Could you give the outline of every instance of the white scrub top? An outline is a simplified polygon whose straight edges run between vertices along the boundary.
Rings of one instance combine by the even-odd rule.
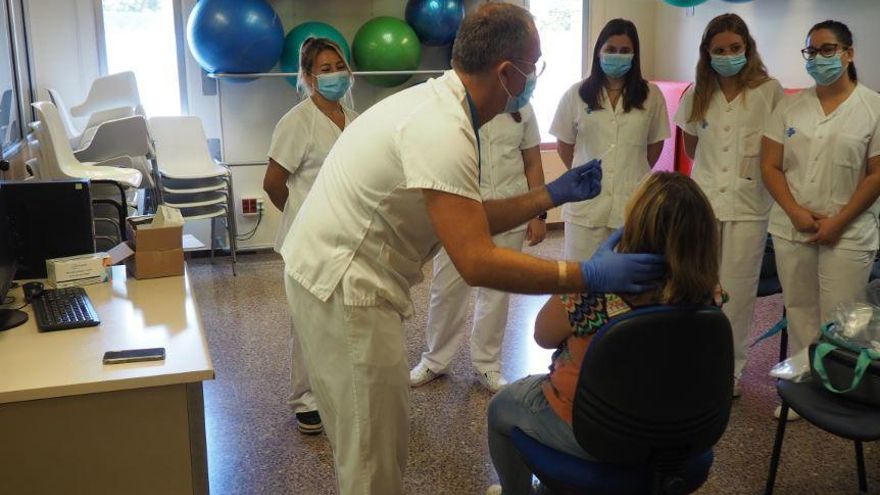
[[[719,221],[761,221],[767,219],[773,199],[764,186],[760,166],[761,138],[774,108],[785,94],[779,82],[771,78],[756,88],[743,90],[733,101],[728,102],[717,83],[708,109],[702,122],[688,122],[692,110],[694,95],[694,86],[685,91],[674,122],[686,133],[699,138],[695,155],[695,161],[691,176],[707,196]]]
[[[316,106],[312,98],[306,98],[285,114],[277,124],[273,133],[268,156],[289,172],[287,182],[288,194],[275,240],[275,251],[279,252],[292,222],[311,188],[328,153],[342,132],[340,128]],[[358,113],[343,106],[346,128]]]
[[[773,113],[764,135],[784,146],[782,169],[789,187],[798,204],[816,213],[831,216],[837,213],[849,202],[859,183],[866,176],[867,159],[880,155],[880,96],[860,83],[847,99],[830,115],[825,116],[814,87],[797,94],[785,96]],[[880,241],[875,208],[869,208],[849,224],[836,247],[855,250],[876,250]],[[786,240],[804,242],[813,234],[798,232],[784,211],[778,204],[773,204],[770,217],[769,232]]]
[[[498,115],[479,129],[481,157],[480,187],[483,200],[506,198],[526,193],[529,189],[521,151],[539,146],[541,138],[534,112],[530,104],[520,110],[521,122],[516,122],[512,114],[504,113]],[[524,224],[510,231],[524,230],[528,224]]]
[[[600,157],[614,145],[614,149],[602,159],[603,175],[601,193],[591,200],[566,204],[563,208],[563,220],[580,226],[617,228],[623,225],[625,205],[638,184],[651,170],[647,160],[647,145],[668,139],[670,134],[665,99],[657,86],[650,82],[648,96],[643,105],[644,109],[633,108],[628,112],[624,112],[622,97],[613,110],[604,87],[600,99],[602,109],[590,109],[577,93],[582,81],[571,86],[562,97],[549,132],[561,141],[574,145],[573,166],[578,166]]]
[[[341,283],[344,304],[352,306],[373,306],[389,303],[405,317],[413,314],[409,288],[422,280],[421,266],[439,250],[439,242],[428,215],[422,189],[437,190],[479,201],[477,142],[464,86],[454,71],[447,71],[443,76],[399,92],[375,104],[348,127],[327,156],[322,170],[293,223],[281,250],[288,275],[321,300],[326,302]]]

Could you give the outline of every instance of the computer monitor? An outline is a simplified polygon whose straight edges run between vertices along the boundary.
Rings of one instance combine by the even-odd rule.
[[[12,283],[16,269],[16,260],[12,246],[12,234],[9,220],[5,206],[4,196],[6,192],[4,185],[0,182],[0,306],[7,302],[7,294]],[[0,331],[8,330],[24,323],[28,318],[27,314],[19,310],[13,309],[0,309]]]
[[[16,279],[30,279],[47,278],[45,262],[48,259],[91,253],[95,252],[91,197],[88,180],[66,180],[62,181],[3,181],[3,202],[10,222],[12,247],[17,264]]]

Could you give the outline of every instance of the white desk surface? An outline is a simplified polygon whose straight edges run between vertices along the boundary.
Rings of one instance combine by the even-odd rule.
[[[187,276],[139,280],[127,278],[124,266],[113,266],[113,281],[84,287],[101,322],[99,326],[52,332],[38,332],[31,307],[22,309],[29,314],[29,320],[21,326],[0,333],[0,404],[14,402],[196,382],[213,379],[214,371],[199,313]],[[102,359],[105,351],[145,348],[165,347],[167,359],[160,361],[104,365]],[[19,307],[23,298],[19,288],[9,292],[17,299],[14,304],[5,307]]]

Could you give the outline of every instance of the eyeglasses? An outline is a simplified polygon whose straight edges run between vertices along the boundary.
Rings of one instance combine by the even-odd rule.
[[[827,44],[824,44],[818,49],[811,46],[801,50],[802,55],[805,60],[813,60],[818,54],[826,58],[836,55],[840,49],[847,49],[848,47],[835,43],[831,43]]]
[[[537,78],[543,73],[546,68],[546,60],[542,57],[536,61],[532,62],[524,59],[513,59],[512,62],[517,62],[533,66],[535,67],[535,73]],[[528,75],[527,73],[523,73],[524,75]]]

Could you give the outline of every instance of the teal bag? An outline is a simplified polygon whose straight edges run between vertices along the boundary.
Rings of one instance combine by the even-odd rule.
[[[880,405],[880,351],[843,338],[834,329],[835,322],[822,325],[820,342],[811,347],[811,366],[814,376],[820,380],[826,389],[834,393],[844,395],[855,400],[875,405]],[[863,381],[868,371],[869,380]]]

